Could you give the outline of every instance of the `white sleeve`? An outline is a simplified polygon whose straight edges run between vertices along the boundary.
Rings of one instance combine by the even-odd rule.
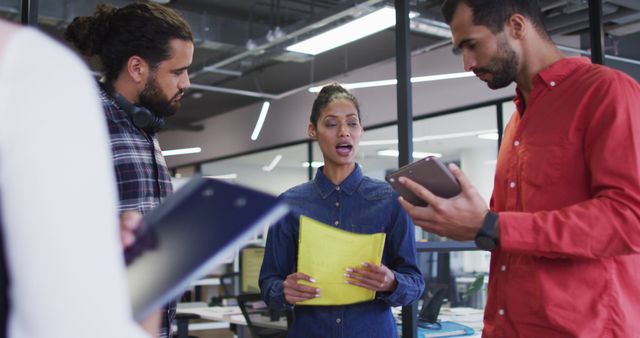
[[[97,85],[80,59],[43,34],[31,29],[23,29],[12,38],[0,60],[0,187],[5,245],[10,281],[9,296],[11,301],[8,324],[9,338],[39,337],[58,338],[86,337],[105,338],[121,337],[134,338],[148,336],[132,318],[124,264],[121,254],[117,216],[115,183],[105,120],[97,93]]]

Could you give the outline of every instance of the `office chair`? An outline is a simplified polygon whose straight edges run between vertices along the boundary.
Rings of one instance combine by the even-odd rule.
[[[189,321],[192,319],[197,319],[201,318],[199,315],[190,313],[177,313],[175,317],[176,322],[177,326],[177,331],[175,337],[178,338],[196,338],[196,337],[188,335],[189,329],[188,330]]]
[[[242,294],[237,296],[238,304],[247,323],[247,326],[252,336],[256,338],[285,338],[287,334],[287,330],[274,329],[257,326],[255,324],[251,319],[251,315],[262,314],[269,316],[269,310],[262,301],[260,294]],[[263,307],[259,308],[253,307],[252,305],[257,303],[262,303]],[[287,327],[290,324],[289,315],[287,315]]]

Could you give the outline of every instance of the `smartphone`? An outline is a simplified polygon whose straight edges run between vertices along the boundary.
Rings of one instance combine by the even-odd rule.
[[[398,181],[398,178],[404,176],[423,186],[437,196],[445,198],[450,198],[458,195],[461,191],[459,184],[456,179],[446,166],[436,157],[430,156],[402,167],[396,171],[386,175],[385,179],[393,188],[397,192],[406,200],[412,204],[418,206],[427,206],[426,202],[418,197]]]

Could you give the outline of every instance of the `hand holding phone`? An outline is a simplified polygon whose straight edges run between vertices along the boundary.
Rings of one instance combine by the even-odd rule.
[[[450,198],[458,195],[461,191],[460,186],[456,179],[453,175],[437,157],[430,156],[402,167],[396,171],[387,175],[385,178],[393,188],[397,192],[407,201],[416,206],[427,206],[426,202],[417,196],[398,181],[398,178],[403,176],[408,178],[423,186],[437,196],[445,198]]]

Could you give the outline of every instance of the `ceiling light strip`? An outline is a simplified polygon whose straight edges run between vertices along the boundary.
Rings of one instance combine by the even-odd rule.
[[[497,133],[497,129],[489,129],[485,130],[480,130],[464,132],[453,133],[432,135],[422,136],[413,138],[414,143],[427,141],[447,139],[474,136],[492,133]],[[385,139],[383,140],[376,140],[360,141],[359,146],[391,145],[398,144],[398,139]]]
[[[349,43],[391,27],[395,25],[395,9],[391,7],[383,7],[373,12],[342,25],[292,45],[286,48],[289,51],[312,55],[316,55]],[[409,17],[415,17],[418,13],[410,13]]]
[[[464,137],[473,136],[490,133],[497,133],[497,129],[490,129],[486,130],[481,130],[465,132],[451,133],[448,134],[430,135],[418,137],[413,138],[413,142],[421,142],[434,140],[438,140]]]
[[[440,158],[442,157],[442,153],[422,152],[412,152],[412,157],[415,159],[429,157],[427,156],[432,156]],[[381,156],[394,157],[399,157],[399,150],[395,149],[384,149],[386,150],[381,150],[376,153]]]
[[[410,78],[412,83],[416,83],[436,81],[462,78],[475,76],[473,72],[459,72],[457,73],[452,73],[431,75],[415,77]],[[345,88],[349,89],[366,88],[393,85],[397,84],[397,79],[389,79],[387,80],[367,81],[363,82],[349,83],[340,84]],[[316,93],[320,91],[323,86],[315,86],[308,89],[309,92]]]
[[[228,173],[230,174],[226,174],[214,175],[205,176],[203,177],[216,179],[223,180],[232,180],[237,178],[239,174],[235,173]]]
[[[324,165],[324,162],[314,161],[312,161],[311,164],[308,162],[302,162],[302,167],[308,168],[311,165],[312,168],[318,168]]]
[[[166,150],[162,151],[162,155],[166,157],[169,156],[200,153],[202,148],[198,147],[194,147],[192,148],[186,148],[170,150]]]
[[[431,19],[418,17],[410,21],[410,29],[414,32],[418,32],[430,35],[451,39],[452,35],[450,28],[446,23]]]
[[[272,100],[276,99],[279,97],[278,95],[268,94],[257,92],[228,88],[198,84],[192,84],[190,85],[190,89],[198,89],[208,91],[219,92],[238,95],[267,99]]]
[[[270,105],[269,101],[265,101],[262,106],[256,125],[251,136],[251,140],[255,141],[256,139],[257,141],[260,132],[262,128],[268,112]]]
[[[268,166],[263,166],[263,171],[270,172],[274,169],[283,157],[281,154],[277,154]]]
[[[414,83],[427,82],[443,80],[455,79],[475,76],[474,72],[460,72],[456,73],[453,73],[433,75],[414,77],[411,78],[411,82]]]
[[[385,0],[369,0],[354,6],[349,6],[349,8],[345,10],[330,16],[293,32],[287,34],[283,37],[263,44],[255,48],[233,56],[218,62],[212,65],[213,67],[220,68],[224,67],[232,63],[252,56],[259,55],[269,48],[279,44],[288,39],[292,39],[307,33],[312,30],[334,22],[348,16],[351,16],[361,11],[369,6],[373,6],[384,1]]]

